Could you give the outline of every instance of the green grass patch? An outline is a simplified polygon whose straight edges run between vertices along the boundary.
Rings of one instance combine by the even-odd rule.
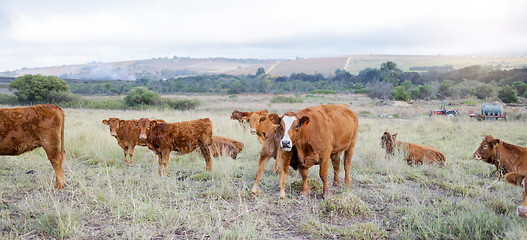
[[[338,195],[334,195],[330,198],[326,199],[320,204],[320,208],[323,213],[327,215],[335,214],[346,217],[365,216],[369,216],[371,213],[371,211],[367,204],[366,204],[359,198],[349,192],[346,192]]]
[[[304,102],[302,98],[297,97],[279,96],[275,96],[269,101],[272,103],[302,103]]]

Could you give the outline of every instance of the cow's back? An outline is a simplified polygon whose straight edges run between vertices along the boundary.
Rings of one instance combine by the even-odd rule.
[[[304,116],[308,116],[310,120],[306,127],[308,131],[305,131],[305,136],[302,138],[312,141],[311,145],[320,146],[320,147],[329,145],[333,150],[333,152],[338,152],[347,148],[351,143],[351,139],[355,138],[358,130],[358,118],[355,112],[353,111],[347,106],[343,104],[336,105],[322,105],[311,107],[301,110],[297,113],[298,117]]]
[[[58,106],[48,104],[38,105],[28,107],[18,108],[0,109],[0,155],[18,155],[42,146],[43,142],[58,147],[62,155],[64,155],[63,143],[64,117],[64,112]]]
[[[212,122],[207,118],[190,121],[171,123],[159,123],[151,129],[151,133],[148,140],[150,144],[149,147],[158,148],[165,148],[182,153],[188,153],[193,151],[198,147],[204,145],[208,146],[212,144]]]

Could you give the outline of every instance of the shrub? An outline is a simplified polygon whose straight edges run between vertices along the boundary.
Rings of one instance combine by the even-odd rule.
[[[16,105],[18,101],[16,96],[8,94],[0,94],[0,104],[9,105]]]
[[[194,109],[202,104],[202,102],[198,100],[194,99],[168,99],[167,102],[168,106],[176,110],[189,110]]]
[[[303,99],[296,97],[278,96],[271,98],[270,102],[275,103],[303,103]]]
[[[516,92],[513,88],[513,87],[509,85],[504,85],[498,92],[498,99],[499,97],[501,101],[505,103],[514,103],[518,102],[518,97],[516,96]]]
[[[19,102],[30,102],[49,103],[51,102],[50,95],[58,95],[53,93],[63,92],[70,93],[70,88],[64,80],[59,78],[55,76],[44,76],[39,74],[35,75],[28,74],[16,78],[15,80],[9,83],[8,89],[10,90],[16,89],[13,95],[17,96]]]
[[[316,89],[312,91],[311,90],[311,94],[321,94],[325,95],[332,94],[337,94],[337,92],[333,90],[323,89]]]
[[[149,90],[145,87],[136,87],[132,89],[131,89],[127,96],[124,99],[125,103],[129,105],[130,106],[134,106],[142,104],[151,105],[155,103],[159,98],[159,95],[153,91]]]
[[[406,91],[404,86],[398,86],[393,89],[391,93],[392,98],[399,101],[408,101],[410,97],[410,93]]]

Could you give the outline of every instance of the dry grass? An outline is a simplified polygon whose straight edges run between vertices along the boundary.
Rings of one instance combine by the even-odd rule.
[[[427,116],[425,112],[438,107],[438,103],[416,103],[407,107],[383,106],[358,95],[339,95],[317,99],[305,98],[304,103],[270,103],[271,96],[239,96],[235,99],[224,96],[195,96],[207,103],[195,111],[186,112],[166,110],[132,111],[114,111],[75,109],[66,109],[66,159],[64,163],[67,185],[64,190],[53,190],[54,178],[52,169],[42,149],[14,157],[0,156],[0,238],[18,239],[53,238],[96,239],[106,238],[163,239],[185,238],[192,239],[212,238],[233,239],[316,239],[322,238],[361,239],[393,238],[398,239],[464,239],[468,238],[503,239],[521,239],[527,234],[525,221],[515,216],[515,209],[521,198],[520,190],[495,179],[493,167],[473,159],[472,155],[485,135],[490,134],[507,142],[527,146],[527,126],[524,121],[482,122],[470,119],[464,115],[454,119]],[[249,191],[254,181],[260,147],[257,139],[235,121],[229,119],[232,110],[268,109],[279,114],[322,103],[348,103],[360,115],[359,136],[352,162],[351,187],[332,188],[333,199],[323,200],[314,197],[321,192],[314,187],[309,199],[302,199],[295,183],[301,179],[297,172],[292,170],[286,182],[287,200],[278,200],[278,175],[272,175],[270,162],[259,185],[259,195],[251,198]],[[245,148],[236,160],[226,157],[214,158],[214,172],[206,173],[204,159],[195,153],[171,156],[168,177],[159,177],[153,152],[144,147],[137,147],[134,157],[135,167],[124,165],[122,151],[101,120],[109,117],[130,118],[159,118],[172,122],[208,117],[213,121],[215,134],[232,138],[245,143]],[[435,146],[447,156],[446,166],[408,166],[401,156],[386,157],[379,144],[383,131],[398,132],[400,140]],[[319,181],[317,165],[310,170],[310,181]],[[465,114],[468,109],[478,110],[476,106],[456,106]]]

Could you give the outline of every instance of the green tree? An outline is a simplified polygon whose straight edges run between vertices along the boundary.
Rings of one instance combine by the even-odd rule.
[[[33,75],[28,74],[17,78],[10,83],[8,88],[11,92],[14,88],[16,90],[15,94],[20,102],[51,102],[50,94],[55,95],[59,92],[64,92],[69,93],[70,89],[66,82],[62,79],[55,76],[44,76],[39,74]]]
[[[427,100],[431,97],[433,93],[432,86],[430,85],[423,85],[419,86],[419,91],[418,98],[421,99]]]
[[[498,92],[498,99],[499,97],[501,101],[505,103],[514,103],[518,102],[518,97],[516,96],[516,92],[513,88],[513,87],[509,85],[504,85]]]
[[[408,80],[406,80],[400,84],[402,85],[400,86],[404,86],[405,90],[408,91],[412,88],[412,82]]]
[[[521,81],[515,81],[514,83],[513,81],[513,86],[515,90],[516,90],[518,95],[522,96],[527,90],[527,84]]]
[[[389,61],[381,64],[380,73],[381,81],[384,81],[392,84],[394,87],[399,86],[402,71],[398,68],[397,67],[396,63]]]
[[[126,103],[130,106],[138,105],[143,104],[149,105],[153,104],[159,99],[159,95],[157,93],[147,89],[146,87],[134,87],[134,88],[130,90],[130,91],[124,99]]]
[[[455,95],[454,91],[452,87],[454,84],[455,83],[451,80],[443,80],[445,81],[441,82],[438,93],[438,97],[442,99]]]
[[[239,82],[235,82],[230,85],[230,89],[228,91],[229,94],[238,94],[244,92],[245,90],[244,86]]]
[[[259,76],[265,74],[265,69],[261,67],[257,69],[256,76]]]
[[[489,97],[493,96],[494,92],[494,88],[488,85],[482,85],[473,89],[473,94],[479,99],[485,99]]]
[[[398,86],[393,89],[391,93],[392,98],[399,101],[408,101],[410,97],[410,93],[406,91],[404,86]]]

